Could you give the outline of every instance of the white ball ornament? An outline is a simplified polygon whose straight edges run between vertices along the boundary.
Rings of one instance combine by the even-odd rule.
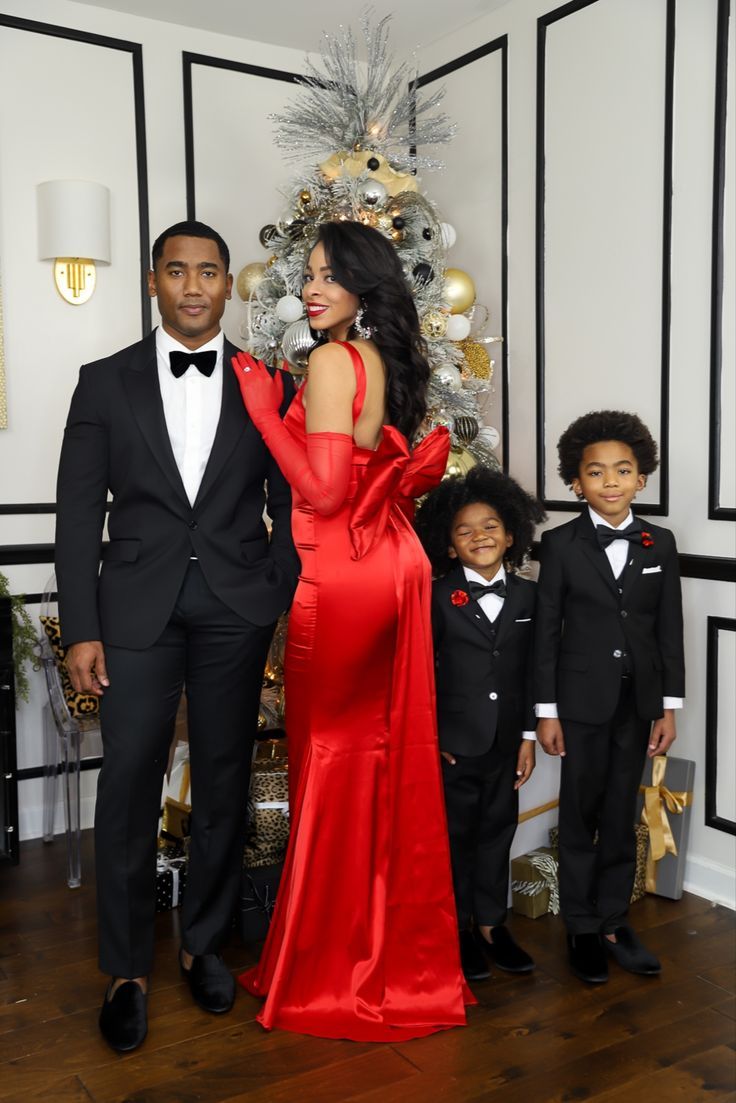
[[[440,365],[432,370],[432,376],[436,382],[454,392],[462,390],[462,380],[459,369],[454,365],[448,362]]]
[[[477,440],[483,443],[488,447],[492,449],[496,449],[500,443],[500,433],[495,427],[489,426],[483,426],[478,433]]]
[[[447,322],[446,335],[447,339],[454,341],[460,341],[468,337],[471,328],[471,324],[468,318],[463,314],[455,314],[448,317]]]
[[[440,224],[440,230],[441,242],[445,249],[451,248],[455,243],[457,239],[457,235],[453,226],[445,221]]]
[[[283,322],[288,324],[297,321],[302,317],[303,311],[303,303],[296,295],[287,294],[279,299],[276,305],[276,313],[278,318]]]

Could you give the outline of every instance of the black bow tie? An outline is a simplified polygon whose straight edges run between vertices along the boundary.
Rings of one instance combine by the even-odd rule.
[[[180,378],[192,364],[205,376],[210,377],[214,370],[217,359],[217,350],[207,350],[200,352],[191,352],[171,351],[169,355],[171,371],[175,378]]]
[[[642,539],[642,531],[639,521],[634,521],[624,529],[614,529],[605,525],[596,525],[596,533],[599,546],[605,550],[611,543],[618,539],[623,539],[633,543],[641,543]]]
[[[471,597],[476,600],[488,594],[494,594],[501,598],[505,598],[506,594],[506,584],[505,580],[501,579],[489,584],[484,584],[474,581],[469,581],[469,589]]]

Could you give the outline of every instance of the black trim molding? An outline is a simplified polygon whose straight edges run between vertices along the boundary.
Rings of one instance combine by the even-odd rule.
[[[718,653],[720,633],[725,631],[736,632],[736,619],[708,616],[707,621],[706,697],[705,735],[706,739],[705,756],[705,822],[708,826],[736,836],[736,822],[718,815],[717,805],[718,749]],[[726,738],[732,738],[731,732]]]
[[[709,460],[708,491],[709,519],[736,521],[736,506],[721,506],[720,501],[720,477],[721,467],[722,401],[721,382],[722,378],[724,205],[726,170],[727,97],[730,0],[718,0],[716,52],[712,227],[710,342]]]
[[[196,219],[195,166],[193,111],[192,66],[197,65],[239,72],[263,78],[298,84],[302,78],[295,73],[184,51],[182,55],[183,71],[183,105],[185,148],[185,170],[187,219]]]
[[[536,178],[536,396],[537,494],[547,510],[573,513],[579,508],[573,501],[548,499],[545,492],[546,470],[545,413],[545,95],[547,30],[551,25],[590,6],[599,0],[573,0],[537,18]],[[669,492],[669,429],[668,425],[670,356],[672,181],[675,33],[675,0],[663,0],[666,4],[665,45],[665,84],[662,193],[663,197],[661,305],[661,377],[659,442],[660,464],[660,501],[656,503],[641,503],[641,510],[651,516],[666,516],[668,512]]]
[[[418,87],[423,87],[497,51],[501,53],[501,235],[501,335],[503,339],[501,347],[501,437],[502,465],[505,472],[509,470],[509,383],[508,360],[508,181],[509,175],[508,152],[508,35],[503,35],[419,77],[416,83]]]
[[[21,769],[16,772],[16,780],[19,782],[46,777],[47,769],[44,765],[35,767],[29,767]],[[101,757],[92,757],[80,760],[80,770],[85,771],[102,768],[103,758]],[[58,765],[56,769],[57,776],[63,773],[63,766]]]
[[[149,240],[149,216],[144,88],[141,44],[75,29],[6,15],[0,13],[0,26],[81,42],[91,45],[130,53],[133,72],[139,223],[139,239],[141,259],[141,310],[142,336],[151,332],[151,303],[146,288],[146,279],[148,268]]]

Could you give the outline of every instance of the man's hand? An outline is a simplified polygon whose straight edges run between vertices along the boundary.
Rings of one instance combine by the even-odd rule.
[[[517,790],[528,781],[535,767],[535,742],[530,739],[523,739],[520,746],[517,758],[516,774],[516,778],[513,788]]]
[[[647,754],[649,758],[664,754],[676,739],[676,732],[675,709],[665,709],[663,717],[654,722],[650,735]]]
[[[541,718],[538,723],[536,732],[538,740],[547,754],[562,757],[566,755],[563,731],[559,718]]]
[[[106,670],[104,650],[101,640],[79,642],[71,645],[66,652],[65,663],[73,688],[77,692],[99,696],[103,695],[105,687],[110,685]]]

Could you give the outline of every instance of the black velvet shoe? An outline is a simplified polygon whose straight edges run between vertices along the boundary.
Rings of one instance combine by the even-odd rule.
[[[484,956],[477,944],[472,931],[466,929],[459,932],[459,939],[462,970],[467,981],[478,981],[488,979],[491,974]]]
[[[144,1040],[147,1033],[147,996],[136,981],[129,980],[118,987],[111,999],[108,996],[113,982],[108,986],[99,1017],[99,1026],[102,1034],[108,1044],[116,1051],[121,1053],[136,1049]]]
[[[603,941],[606,949],[622,968],[632,973],[651,976],[658,975],[661,971],[660,961],[641,943],[632,929],[627,926],[619,926],[613,933],[617,939],[615,943],[604,937]]]
[[[492,961],[499,969],[512,973],[522,974],[531,972],[535,967],[535,963],[529,954],[518,945],[509,931],[503,924],[490,928],[491,940],[486,939],[479,929],[475,929],[476,940],[481,947],[490,957]]]
[[[179,960],[181,972],[187,980],[194,1000],[202,1009],[214,1014],[229,1012],[233,1007],[235,996],[235,979],[226,967],[221,957],[215,954],[195,955],[190,968],[185,968],[180,951]]]
[[[608,979],[608,964],[601,936],[597,933],[567,934],[569,961],[571,971],[582,980],[592,984],[605,983]]]

